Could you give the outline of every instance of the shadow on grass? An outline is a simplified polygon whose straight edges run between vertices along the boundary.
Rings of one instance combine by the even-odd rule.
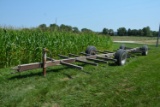
[[[20,72],[18,75],[10,77],[9,80],[15,79],[19,79],[24,78],[38,76],[43,76],[42,70],[40,73],[40,71],[38,72],[34,72],[36,73],[32,72],[26,73]],[[56,73],[54,72],[59,72],[65,69],[66,70],[67,69],[71,69],[71,67],[70,67],[62,66],[64,67],[54,69],[52,68],[47,68],[47,72],[46,70],[47,74],[52,72]],[[135,53],[133,54],[129,54],[128,56],[129,58],[139,56],[143,56],[139,53]],[[80,63],[76,63],[76,65],[84,67],[89,64]],[[77,70],[86,74],[90,74],[92,73],[84,70]],[[108,63],[109,66],[117,66],[117,64],[113,62]],[[71,75],[65,73],[61,73],[64,75],[71,79],[72,79]]]
[[[10,80],[14,79],[18,79],[30,77],[39,76],[43,76],[43,72],[42,71],[40,72],[40,70],[43,70],[42,69],[38,70],[39,72],[32,72],[28,73],[18,72],[20,73],[15,76],[11,76],[13,77],[9,78]],[[62,67],[64,68],[59,68],[55,69],[47,68],[46,73],[47,74],[51,72],[58,72],[65,69],[70,69],[67,67]],[[30,72],[28,71],[23,71],[26,72]]]
[[[43,76],[43,72],[42,71],[40,73],[40,70],[43,70],[41,69],[40,68],[39,72],[30,72],[28,71],[30,73],[27,73],[19,72],[19,75],[17,72],[17,75],[15,76],[10,77],[9,80],[15,79],[19,79],[31,77],[38,76]],[[47,68],[46,73],[46,75],[52,72],[54,72],[54,73],[62,71],[62,70],[71,69],[71,67],[63,66],[64,67],[54,69],[52,68]],[[61,73],[71,79],[73,79],[72,76],[66,73]],[[91,74],[91,73],[84,70],[77,70],[86,74]],[[85,64],[78,64],[76,65],[83,66],[83,67],[87,65]],[[27,71],[23,71],[26,72],[27,72]]]
[[[144,56],[140,53],[129,53],[127,56],[127,60],[129,60],[131,58],[135,58],[140,56]],[[118,66],[116,63],[112,62],[107,65],[111,66]]]
[[[116,63],[112,62],[108,63],[109,66],[118,66]]]

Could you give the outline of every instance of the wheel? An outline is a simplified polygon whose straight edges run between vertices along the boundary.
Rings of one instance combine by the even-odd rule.
[[[125,50],[126,48],[124,44],[120,44],[122,45],[118,48],[121,49]]]
[[[119,49],[115,54],[115,59],[117,60],[116,63],[116,64],[121,66],[125,64],[126,62],[127,56],[127,52],[125,50],[121,49]]]
[[[147,45],[143,45],[141,48],[142,54],[144,56],[146,56],[148,53],[148,46]]]
[[[85,54],[94,55],[96,54],[96,48],[93,46],[88,46],[85,52],[87,53]]]

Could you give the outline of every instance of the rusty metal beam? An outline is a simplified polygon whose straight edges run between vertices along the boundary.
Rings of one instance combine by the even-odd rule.
[[[60,61],[66,62],[67,63],[71,63],[75,62],[75,58],[71,58],[67,59],[57,60],[51,61],[47,61],[46,63],[46,67],[60,65],[61,64]]]
[[[97,63],[85,61],[76,59],[77,62],[79,62],[88,64],[98,66],[98,64]]]
[[[18,65],[18,67],[17,71],[19,72],[29,70],[40,68],[42,68],[42,65],[44,65],[40,62],[36,62],[38,63],[32,63],[28,64]]]
[[[107,53],[109,54],[105,54],[104,56],[109,58],[114,56],[116,54],[114,53]]]
[[[80,54],[88,56],[90,56],[90,54],[87,54],[83,52],[80,52]]]
[[[64,58],[66,59],[57,60],[47,57],[47,54],[48,50],[44,48],[42,51],[43,55],[42,53],[42,62],[39,62],[27,64],[18,65],[18,66],[12,69],[16,70],[17,72],[21,72],[23,71],[35,69],[39,68],[43,68],[43,74],[45,77],[46,73],[46,68],[52,66],[60,65],[64,65],[76,68],[82,70],[83,68],[83,67],[76,65],[70,63],[72,63],[78,61],[76,62],[80,62],[93,65],[97,66],[98,65],[97,63],[86,61],[89,60],[100,62],[107,63],[107,61],[114,61],[116,62],[117,60],[113,58],[116,52],[107,51],[101,52],[103,51],[95,51],[101,53],[103,53],[98,55],[99,54],[93,55],[87,54],[83,52],[80,53],[86,56],[80,56],[73,54],[69,53],[69,56],[71,56],[75,58],[71,58],[67,56],[61,55],[59,55],[59,57]],[[125,51],[129,53],[142,52],[141,48],[139,47],[135,47],[137,48],[129,48],[127,49],[126,47]],[[101,60],[102,59],[104,60]],[[48,60],[50,61],[47,61]]]
[[[82,70],[83,70],[83,67],[69,63],[62,61],[60,61],[60,64],[72,67]]]
[[[43,51],[42,61],[43,73],[44,76],[46,76],[46,67],[47,55],[47,51],[49,51],[45,48],[43,48],[42,53]]]
[[[43,68],[43,74],[46,75],[46,67],[59,65],[61,64],[60,62],[62,61],[68,63],[72,63],[76,61],[80,61],[78,62],[82,61],[80,62],[85,63],[97,66],[98,65],[97,63],[87,62],[86,58],[87,59],[88,59],[100,62],[105,62],[106,64],[106,61],[102,60],[101,61],[95,58],[100,57],[105,57],[105,55],[108,55],[108,54],[95,55],[83,56],[72,58],[64,59],[60,60],[56,60],[48,57],[48,58],[45,59],[46,56],[48,56],[44,54],[43,57],[44,61],[44,63],[42,59],[42,62],[33,63],[27,64],[23,64],[18,66],[17,69],[14,70],[17,70],[19,72],[29,70],[40,68]],[[113,53],[109,53],[109,55],[109,56],[113,55]],[[47,61],[47,59],[49,60],[51,61]]]
[[[80,56],[70,53],[67,55],[75,57],[79,57]]]
[[[26,64],[18,65],[16,69],[14,70],[17,70],[19,72],[29,70],[41,68],[45,67],[44,68],[51,66],[53,66],[60,65],[60,61],[66,62],[67,63],[71,63],[75,62],[75,58],[71,58],[69,59],[58,60],[50,61],[46,61],[45,65],[44,67],[43,62],[41,62]]]
[[[49,57],[47,57],[47,60],[53,61],[56,60]]]
[[[58,54],[59,57],[61,58],[65,58],[66,59],[70,57]]]
[[[103,51],[109,53],[113,53],[115,52],[109,51]]]
[[[97,58],[102,59],[109,61],[112,61],[116,62],[117,60],[112,58],[104,57],[97,56]]]
[[[139,47],[135,47],[137,48],[128,49],[124,50],[128,52],[141,51]]]
[[[97,59],[91,58],[85,58],[88,60],[92,60],[98,62],[108,63],[107,62],[107,61]]]
[[[99,51],[97,50],[96,52],[106,54],[109,52]]]

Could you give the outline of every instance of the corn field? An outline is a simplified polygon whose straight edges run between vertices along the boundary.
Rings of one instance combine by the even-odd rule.
[[[42,49],[45,48],[49,49],[48,57],[49,56],[53,58],[57,58],[57,55],[60,54],[67,55],[68,53],[72,53],[77,54],[80,52],[85,51],[86,47],[90,45],[96,46],[97,48],[102,49],[106,49],[112,46],[112,42],[110,38],[111,37],[103,36],[98,36],[97,34],[93,33],[81,33],[77,34],[69,32],[62,32],[54,31],[56,32],[37,30],[39,29],[22,29],[0,28],[0,68],[15,66],[15,65],[28,63],[35,62],[39,62],[41,61],[42,53]]]

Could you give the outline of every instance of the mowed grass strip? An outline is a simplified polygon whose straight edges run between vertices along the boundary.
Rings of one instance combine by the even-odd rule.
[[[10,74],[11,71],[10,68],[4,69],[0,69],[0,102],[1,106],[20,107],[36,106],[60,107],[77,107],[81,106],[88,107],[102,107],[106,106],[113,107],[118,106],[129,107],[127,106],[136,107],[134,106],[143,107],[160,107],[160,71],[160,59],[160,47],[156,48],[155,46],[149,46],[149,52],[148,56],[141,56],[140,54],[132,57],[128,59],[126,65],[122,66],[116,66],[112,63],[108,64],[100,64],[97,66],[84,65],[80,63],[75,63],[84,67],[84,70],[82,71],[76,69],[72,69],[64,66],[58,66],[52,67],[47,69],[47,76],[45,77],[42,76],[42,69],[28,71],[20,73],[14,74]],[[142,46],[140,45],[130,44],[126,44],[127,46],[132,47]],[[118,48],[120,44],[115,44],[114,49]]]
[[[156,44],[157,38],[158,37],[147,37],[143,36],[145,37],[139,36],[111,36],[112,40],[115,41],[119,41],[123,42],[124,41],[125,42],[130,41],[131,43],[131,41],[136,43],[139,44],[147,44],[152,45]]]

